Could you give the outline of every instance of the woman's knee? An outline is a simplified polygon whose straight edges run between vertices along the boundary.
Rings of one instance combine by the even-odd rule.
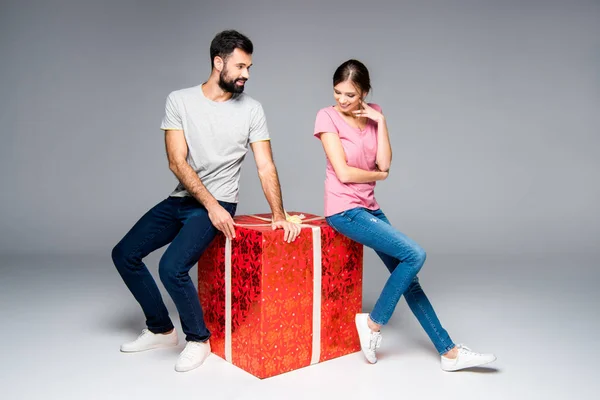
[[[416,257],[421,266],[425,263],[427,256],[427,255],[424,249],[420,247],[419,246],[417,250],[416,248]]]
[[[411,249],[411,253],[408,260],[415,270],[415,274],[419,272],[424,264],[426,260],[427,255],[424,249],[417,245]]]

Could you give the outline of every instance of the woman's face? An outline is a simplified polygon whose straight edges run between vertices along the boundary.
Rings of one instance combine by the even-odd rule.
[[[353,83],[349,80],[341,82],[334,86],[334,97],[338,106],[339,110],[346,114],[348,114],[355,110],[359,109],[364,96],[358,90]]]

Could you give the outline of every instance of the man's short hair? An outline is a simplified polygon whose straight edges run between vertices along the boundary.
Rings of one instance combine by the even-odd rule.
[[[225,63],[230,55],[231,55],[236,48],[241,50],[248,54],[253,54],[253,45],[250,39],[246,36],[234,30],[226,30],[217,34],[212,41],[210,47],[211,67],[214,67],[214,59],[217,55],[222,58]]]

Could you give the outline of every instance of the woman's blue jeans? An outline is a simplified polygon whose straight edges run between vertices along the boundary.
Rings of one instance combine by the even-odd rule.
[[[370,315],[372,321],[381,325],[387,324],[392,315],[401,296],[404,295],[408,305],[431,340],[439,353],[443,354],[455,347],[447,332],[442,326],[431,304],[422,289],[417,276],[426,259],[426,253],[417,243],[393,227],[381,210],[371,210],[360,207],[341,212],[326,218],[328,224],[337,231],[355,241],[373,249],[385,264],[391,274],[384,287]]]

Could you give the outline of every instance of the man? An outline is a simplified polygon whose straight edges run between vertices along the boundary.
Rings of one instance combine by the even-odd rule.
[[[126,284],[144,311],[147,327],[137,339],[121,346],[122,352],[133,352],[178,345],[178,337],[155,282],[142,260],[149,253],[170,243],[159,263],[160,278],[177,308],[187,343],[175,366],[176,371],[188,371],[201,365],[210,353],[209,332],[204,321],[203,313],[195,287],[189,275],[189,270],[195,265],[219,230],[229,239],[235,239],[233,218],[238,200],[240,168],[249,146],[252,148],[263,190],[272,212],[272,229],[284,229],[284,240],[291,243],[300,234],[300,226],[286,221],[277,172],[272,157],[269,134],[264,113],[260,103],[243,93],[252,63],[253,44],[247,37],[235,31],[229,30],[217,34],[210,46],[212,69],[209,79],[202,85],[172,92],[167,98],[165,115],[161,127],[165,132],[165,140],[169,167],[180,183],[168,198],[156,205],[142,217],[113,250],[112,257],[116,267]]]

